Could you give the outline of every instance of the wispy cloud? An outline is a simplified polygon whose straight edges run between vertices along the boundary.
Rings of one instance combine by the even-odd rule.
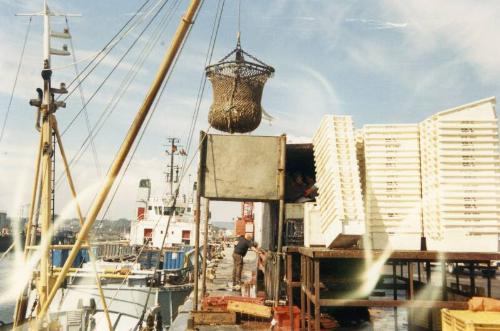
[[[400,29],[408,27],[408,23],[404,22],[399,23],[386,21],[382,21],[373,19],[351,18],[347,18],[345,21],[349,23],[360,23],[367,26],[372,29],[382,30],[389,29]]]

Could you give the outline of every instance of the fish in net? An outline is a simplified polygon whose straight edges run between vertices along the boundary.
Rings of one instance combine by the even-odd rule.
[[[262,118],[262,110],[261,101],[264,86],[268,78],[272,76],[275,69],[242,50],[239,41],[236,48],[217,63],[206,68],[206,75],[212,84],[213,96],[213,102],[210,108],[208,119],[211,126],[216,129],[224,132],[235,133],[244,133],[254,131],[259,125]],[[251,59],[251,61],[246,60],[245,56]]]

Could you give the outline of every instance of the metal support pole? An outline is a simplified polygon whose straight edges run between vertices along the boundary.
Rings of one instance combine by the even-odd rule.
[[[278,189],[280,200],[279,199],[278,241],[278,245],[277,249],[278,255],[276,271],[276,275],[274,299],[274,306],[278,306],[279,302],[281,278],[280,276],[281,270],[281,256],[283,236],[283,224],[285,216],[285,182],[286,160],[286,135],[282,135],[280,138],[280,149],[279,170],[279,178]]]
[[[475,286],[475,267],[474,263],[470,263],[469,266],[470,285],[470,293],[471,297],[475,295],[476,291]]]
[[[291,331],[294,331],[294,325],[293,304],[293,289],[292,285],[293,279],[292,280],[293,275],[292,268],[292,253],[288,252],[287,251],[286,258],[286,262],[287,294],[288,298],[289,314]]]
[[[195,246],[194,275],[194,289],[193,310],[198,311],[199,287],[199,236],[200,228],[201,206],[200,207],[201,199],[201,192],[203,189],[204,182],[203,175],[205,163],[204,160],[204,155],[206,138],[207,134],[204,132],[200,132],[200,144],[199,163],[197,177],[197,186],[195,208],[196,211],[195,216]]]
[[[305,256],[301,254],[300,255],[300,263],[301,269],[300,280],[301,284],[300,288],[301,294],[301,313],[300,311],[301,317],[301,330],[305,330],[306,323],[305,318],[306,320],[305,309],[306,305],[305,304],[305,291],[304,291],[306,284],[306,279]]]
[[[320,262],[318,259],[314,259],[313,261],[314,285],[314,306],[315,330],[319,331],[321,329],[320,324]]]
[[[310,331],[312,326],[311,319],[312,321],[311,314],[311,298],[308,293],[311,293],[311,258],[308,256],[305,257],[306,267],[306,287],[307,293],[306,291],[306,296],[307,304],[306,302],[307,310],[307,330]]]
[[[397,268],[396,261],[392,261],[392,271],[393,291],[393,300],[395,300],[396,301],[398,297],[397,294]],[[398,316],[397,311],[398,313],[397,307],[392,308],[394,312],[394,316],[395,330],[399,329],[398,328]]]
[[[442,300],[445,301],[447,300],[447,276],[446,274],[447,272],[446,268],[446,264],[444,260],[442,260],[441,263],[441,269],[442,277],[441,281],[442,287]]]
[[[183,18],[175,34],[175,35],[149,91],[132,124],[109,171],[104,184],[92,205],[90,209],[85,223],[78,235],[77,239],[60,274],[56,280],[52,289],[47,299],[44,303],[37,317],[43,318],[47,311],[57,291],[62,284],[69,270],[94,223],[105,201],[138,134],[161,87],[163,82],[175,59],[178,51],[186,35],[201,1],[199,0],[192,0],[186,14]]]
[[[207,265],[208,243],[208,229],[210,210],[210,201],[209,199],[205,199],[205,204],[206,202],[205,209],[204,235],[203,250],[202,271],[202,297],[205,297],[206,293],[206,283]]]
[[[408,263],[408,298],[409,300],[413,300],[414,298],[414,282],[413,284],[414,279],[413,274],[414,270],[413,268],[413,264],[410,260]]]
[[[491,267],[491,263],[492,262],[488,261],[487,266],[487,271],[488,269],[487,276],[487,297],[491,297],[491,271],[492,271]],[[492,270],[496,270],[496,267],[495,269]]]

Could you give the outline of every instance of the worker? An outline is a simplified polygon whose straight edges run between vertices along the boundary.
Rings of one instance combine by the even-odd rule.
[[[257,253],[257,244],[253,240],[253,235],[249,233],[246,233],[245,236],[240,236],[235,243],[233,254],[233,273],[232,277],[233,283],[233,290],[238,290],[242,287],[240,285],[241,283],[241,278],[243,266],[243,260],[249,249]]]
[[[305,191],[307,187],[302,174],[296,171],[290,175],[287,175],[286,178],[285,200],[289,202],[298,202],[295,200],[302,198]]]

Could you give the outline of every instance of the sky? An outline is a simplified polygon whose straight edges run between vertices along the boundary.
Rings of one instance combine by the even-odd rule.
[[[444,0],[439,1],[417,0],[398,1],[394,0],[241,0],[241,15],[238,14],[238,2],[226,0],[211,63],[215,62],[235,48],[239,16],[242,48],[273,67],[276,71],[265,87],[262,103],[263,108],[276,119],[271,123],[263,123],[252,135],[278,135],[285,132],[291,142],[309,141],[324,114],[352,115],[356,127],[378,123],[418,123],[435,112],[499,94],[500,88],[500,45],[497,34],[500,29],[500,1]],[[150,0],[138,18],[143,21],[124,38],[81,85],[84,98],[91,101],[62,137],[69,159],[75,157],[90,129],[105,114],[106,121],[94,141],[94,149],[90,146],[71,170],[85,211],[88,208],[146,92],[183,12],[187,7],[187,0],[168,0],[160,14],[127,54],[127,49],[140,34],[146,23],[165,0]],[[35,128],[35,109],[27,104],[42,83],[40,75],[42,52],[42,19],[14,15],[41,11],[42,0],[0,0],[0,71],[0,125],[4,123],[11,96],[25,36],[29,26],[29,33],[0,148],[0,210],[13,215],[26,212],[32,185],[34,160],[39,136]],[[220,0],[205,0],[169,81],[107,214],[108,218],[134,218],[138,183],[141,178],[151,178],[155,195],[166,191],[165,174],[168,157],[165,152],[168,137],[178,137],[185,148],[206,59],[212,28]],[[144,1],[109,0],[105,1],[79,0],[70,1],[53,0],[48,3],[52,10],[63,13],[80,13],[82,17],[68,17],[78,68],[83,69],[137,10]],[[170,23],[150,49],[149,55],[124,94],[116,98],[116,93],[140,56],[148,53],[147,42],[163,18]],[[78,89],[66,100],[67,107],[56,112],[60,130],[65,129],[82,109],[82,99]],[[53,57],[53,83],[70,82],[75,76],[73,57]],[[56,210],[61,215],[74,217],[73,209],[68,204],[70,195],[66,183],[57,184]],[[207,82],[195,131],[195,142],[200,130],[206,130],[212,90]],[[226,221],[240,213],[237,205],[215,203],[212,207],[213,220]],[[53,17],[52,30],[61,31],[65,26],[65,18]],[[184,179],[184,190],[192,185],[195,169],[193,165]],[[126,55],[104,84],[102,82],[125,53]],[[57,155],[56,173],[58,178],[63,167]],[[55,39],[52,46],[59,49],[63,42]],[[187,158],[196,166],[193,150]]]

